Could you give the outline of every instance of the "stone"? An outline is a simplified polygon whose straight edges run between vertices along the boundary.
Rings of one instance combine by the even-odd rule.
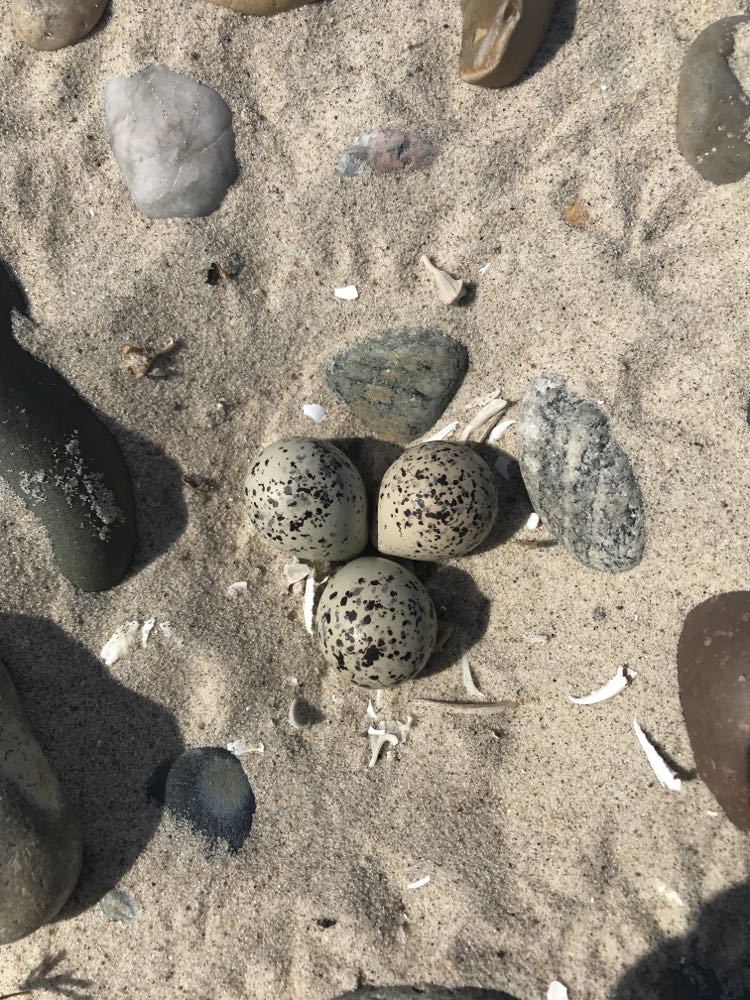
[[[750,94],[734,71],[735,48],[741,31],[744,38],[743,49],[750,44],[750,15],[725,18],[713,23],[698,36],[687,51],[682,64],[678,92],[677,133],[679,149],[687,161],[707,180],[717,185],[732,183],[742,179],[750,169]]]
[[[11,15],[17,37],[31,47],[40,50],[56,50],[78,42],[91,32],[102,16],[109,0],[12,0]]]
[[[518,79],[531,63],[540,47],[552,15],[555,0],[462,0],[463,31],[459,65],[460,78],[466,82],[486,87],[501,87],[510,85]]]
[[[6,667],[0,661],[0,945],[20,939],[52,920],[68,899],[79,877],[82,859],[82,838],[77,822],[63,796],[58,781],[36,740]]]
[[[224,100],[212,89],[160,65],[153,65],[131,76],[111,79],[104,87],[104,110],[111,148],[136,207],[146,216],[152,218],[197,217],[209,215],[217,209],[238,174],[231,112]]]
[[[487,989],[472,987],[460,987],[452,988],[427,985],[401,986],[381,987],[363,986],[355,990],[339,996],[336,1000],[517,1000],[508,993],[493,989]]]
[[[692,609],[686,618],[679,641],[677,654],[679,691],[684,718],[698,772],[731,822],[741,830],[750,831],[750,591],[741,591],[716,595]]]
[[[227,8],[235,12],[257,16],[270,16],[295,9],[317,1],[315,0],[211,0],[216,4]]]
[[[112,922],[127,922],[136,920],[140,914],[140,908],[133,894],[127,890],[111,890],[102,899],[99,905],[105,916]]]
[[[612,435],[607,418],[596,406],[583,400],[570,390],[561,375],[545,374],[535,380],[524,395],[520,410],[519,427],[521,472],[533,506],[549,530],[577,560],[592,569],[616,572],[632,569],[642,560],[645,543],[645,520],[641,492],[629,460]]]
[[[239,851],[249,834],[256,806],[254,794],[241,763],[235,755],[221,747],[205,747],[185,751],[172,763],[167,772],[163,800],[165,807],[175,815],[188,821],[194,830],[208,839],[213,847],[218,840],[225,840],[231,851]]]
[[[431,165],[437,157],[438,152],[432,144],[421,138],[395,129],[374,129],[362,133],[340,158],[335,169],[336,175],[348,177],[355,176],[368,167],[375,173],[411,172],[425,169]]]
[[[118,442],[87,404],[59,374],[24,351],[13,338],[10,315],[18,304],[8,276],[0,267],[0,475],[47,531],[59,571],[74,585],[84,591],[104,591],[118,584],[132,565],[136,542],[135,503],[130,475]]]
[[[368,430],[391,441],[406,443],[425,433],[442,414],[460,386],[468,365],[467,351],[462,344],[437,331],[424,330],[388,333],[378,338],[369,340],[342,351],[333,359],[327,374],[328,386],[348,403],[352,412]]]

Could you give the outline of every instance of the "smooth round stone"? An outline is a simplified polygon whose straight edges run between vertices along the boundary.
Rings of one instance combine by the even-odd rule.
[[[188,821],[195,831],[212,841],[224,840],[234,852],[240,849],[249,835],[256,806],[253,790],[237,757],[225,749],[217,747],[205,747],[184,751],[172,764],[168,771],[164,793],[164,805],[175,815]]]
[[[735,52],[738,30],[750,31],[750,15],[725,18],[716,22],[704,30],[690,46],[683,61],[678,92],[677,132],[680,151],[692,166],[707,180],[718,185],[735,182],[742,179],[750,169],[750,143],[748,135],[750,120],[750,97],[735,74],[731,64]],[[750,62],[750,42],[744,55]]]
[[[55,50],[76,43],[87,35],[99,21],[108,4],[108,0],[12,0],[11,15],[16,33],[20,40],[37,50]]]
[[[462,0],[463,30],[459,69],[461,79],[469,83],[487,87],[503,87],[515,82],[534,59],[547,30],[554,6],[554,0]]]
[[[227,8],[235,12],[257,16],[270,16],[289,11],[317,1],[315,0],[211,0],[216,4]]]
[[[678,679],[682,709],[698,772],[731,822],[742,830],[750,831],[750,591],[725,593],[709,599],[691,610],[686,618],[678,646]]]
[[[80,873],[82,857],[82,839],[78,825],[62,794],[58,781],[35,739],[6,667],[0,661],[0,946],[30,934],[53,919],[70,896]]]

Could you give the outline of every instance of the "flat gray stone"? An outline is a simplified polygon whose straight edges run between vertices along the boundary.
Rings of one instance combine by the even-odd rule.
[[[592,569],[616,572],[631,569],[642,560],[645,542],[645,521],[641,493],[629,460],[611,434],[607,418],[596,406],[583,400],[570,390],[561,375],[545,374],[536,379],[526,392],[521,405],[519,425],[521,472],[535,510],[548,528],[577,560]]]
[[[108,4],[108,0],[12,0],[11,14],[16,34],[20,39],[31,47],[40,50],[56,50],[75,43],[87,36],[101,18]]]
[[[689,163],[706,179],[717,185],[735,182],[743,178],[750,169],[750,98],[732,69],[738,28],[750,25],[750,15],[725,18],[712,24],[699,35],[687,51],[682,65],[678,93],[677,136],[680,150]]]
[[[161,65],[154,65],[126,78],[113,78],[104,87],[104,110],[112,151],[136,206],[143,214],[151,218],[196,217],[209,215],[218,208],[227,190],[238,175],[230,109],[216,91]]]
[[[336,167],[336,175],[349,177],[357,175],[367,168],[376,173],[412,172],[428,168],[437,157],[438,151],[432,144],[418,136],[392,129],[373,129],[362,133],[355,141],[341,156]]]
[[[111,890],[101,900],[99,905],[105,916],[112,922],[128,922],[136,920],[140,914],[140,908],[133,894],[127,890]]]
[[[78,825],[63,797],[57,780],[35,739],[5,665],[0,661],[0,946],[22,938],[52,920],[70,896],[80,873],[82,854],[82,840]]]
[[[327,373],[327,384],[347,402],[352,412],[368,430],[391,441],[406,443],[427,432],[440,417],[460,386],[468,366],[468,354],[463,345],[439,332],[426,330],[388,333],[381,337],[363,342],[343,351],[334,358]]]

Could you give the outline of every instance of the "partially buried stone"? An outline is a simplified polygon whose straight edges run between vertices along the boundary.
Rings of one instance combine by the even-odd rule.
[[[750,95],[747,89],[750,83],[750,15],[726,18],[712,24],[701,33],[687,51],[682,65],[678,93],[677,131],[679,148],[685,158],[707,180],[717,185],[735,182],[743,178],[750,168]],[[747,77],[743,82],[736,74]]]
[[[574,394],[561,376],[546,374],[533,381],[523,398],[519,419],[521,472],[535,510],[547,527],[577,560],[592,569],[616,572],[631,569],[642,560],[645,542],[644,512],[641,492],[628,458],[613,437],[606,417],[597,407]]]
[[[213,844],[223,839],[234,852],[240,849],[249,835],[255,810],[255,799],[252,788],[237,757],[225,749],[217,747],[206,747],[184,751],[171,765],[167,774],[164,792],[164,805],[175,815],[187,820],[195,831],[206,837]]]
[[[354,991],[339,996],[336,1000],[517,1000],[508,993],[496,990],[471,987],[459,987],[453,988],[422,984],[418,986],[401,986],[381,987],[363,986]]]
[[[542,42],[552,14],[554,0],[462,0],[463,32],[459,66],[460,78],[466,82],[487,87],[503,87],[515,82],[531,63]]]
[[[140,908],[133,894],[127,890],[112,890],[104,896],[100,902],[100,907],[107,919],[113,922],[129,922],[137,919],[140,914]]]
[[[263,16],[270,16],[298,8],[317,1],[315,0],[212,0],[212,2],[236,12],[250,15]]]
[[[361,134],[353,144],[341,156],[336,166],[336,173],[340,176],[350,177],[358,174],[367,167],[378,173],[406,172],[423,170],[430,166],[439,154],[434,146],[422,138],[395,129],[374,129]]]
[[[427,432],[442,414],[460,386],[468,365],[467,351],[462,344],[437,331],[408,331],[391,333],[356,345],[343,351],[334,358],[327,373],[327,382],[349,405],[353,413],[369,430],[392,441],[406,443]]]
[[[196,217],[209,215],[218,208],[227,190],[238,175],[230,109],[216,91],[161,65],[154,65],[126,78],[113,78],[104,87],[104,110],[112,151],[136,206],[143,214],[151,218]]]
[[[731,822],[742,830],[750,831],[750,591],[725,593],[709,599],[691,610],[685,621],[678,645],[678,679],[682,709],[698,772]]]
[[[0,945],[14,941],[33,932],[53,919],[71,894],[80,873],[82,854],[82,841],[78,824],[64,799],[58,782],[35,739],[6,667],[0,661]]]
[[[39,50],[55,50],[76,43],[87,35],[99,21],[108,4],[108,0],[12,0],[11,14],[17,36],[28,45]]]

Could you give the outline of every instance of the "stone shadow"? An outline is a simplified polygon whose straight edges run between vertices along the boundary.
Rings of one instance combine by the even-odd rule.
[[[487,463],[493,471],[498,490],[499,504],[499,514],[494,526],[487,538],[475,551],[481,553],[489,551],[511,540],[524,526],[533,510],[533,506],[523,480],[517,459],[501,449],[488,444],[484,443],[474,445],[477,452]],[[503,463],[507,470],[507,479],[496,470],[499,461]]]
[[[0,656],[7,666],[39,742],[81,824],[85,844],[83,870],[76,889],[58,919],[72,917],[95,904],[124,879],[150,841],[160,821],[161,811],[147,802],[145,788],[158,763],[180,753],[184,747],[175,718],[164,707],[120,684],[89,651],[49,620],[24,614],[0,614]]]
[[[432,676],[455,665],[485,634],[489,623],[491,602],[479,589],[471,574],[453,565],[430,562],[415,562],[410,565],[416,576],[424,583],[437,609],[440,630],[451,630],[443,645],[435,651],[419,676],[423,677]]]
[[[515,85],[524,81],[541,70],[553,60],[568,41],[573,37],[578,13],[578,0],[556,0],[554,6],[550,23],[541,46],[535,58],[519,79]]]
[[[716,896],[701,909],[693,928],[682,937],[668,939],[656,947],[627,971],[609,995],[609,1000],[748,1000],[750,992],[750,882],[745,881]]]

